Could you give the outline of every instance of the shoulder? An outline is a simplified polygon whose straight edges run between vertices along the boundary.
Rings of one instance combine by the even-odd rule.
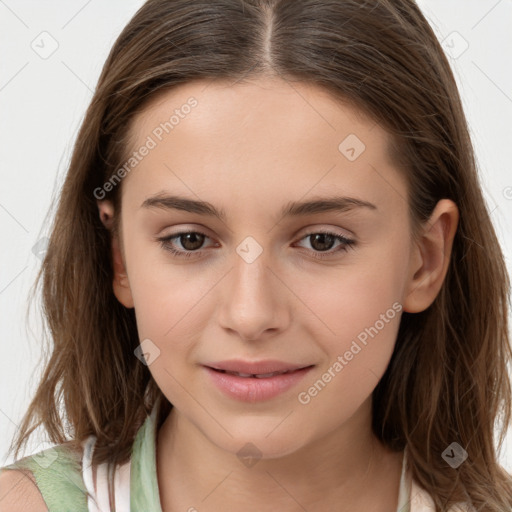
[[[49,512],[46,504],[36,484],[35,479],[29,470],[13,469],[6,469],[2,468],[0,471],[0,501],[2,505],[2,512]]]
[[[62,510],[62,505],[67,505],[69,510],[81,511],[87,509],[87,493],[82,476],[81,454],[69,448],[68,444],[60,444],[18,460],[8,466],[0,467],[0,496],[2,508],[2,512],[15,511],[46,512],[50,510]],[[4,508],[8,506],[12,508]]]

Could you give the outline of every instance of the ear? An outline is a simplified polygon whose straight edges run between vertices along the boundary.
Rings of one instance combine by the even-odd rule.
[[[111,200],[97,200],[100,218],[103,224],[111,234],[111,252],[114,275],[113,280],[113,290],[115,295],[119,302],[127,308],[133,308],[134,304],[130,286],[125,266],[123,254],[121,249],[118,235],[114,234],[112,230],[114,214],[114,208]]]
[[[449,266],[453,242],[457,227],[459,218],[458,208],[454,202],[448,199],[443,199],[438,202],[429,219],[423,224],[418,239],[414,243],[409,264],[409,272],[403,304],[405,312],[416,313],[425,310],[433,303],[441,288]]]

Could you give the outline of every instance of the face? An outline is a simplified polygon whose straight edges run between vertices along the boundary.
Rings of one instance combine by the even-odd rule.
[[[388,157],[388,136],[381,127],[314,86],[264,79],[248,83],[191,82],[158,96],[136,119],[131,128],[133,147],[139,155],[122,181],[121,244],[127,280],[115,286],[116,297],[126,306],[135,308],[138,329],[154,380],[174,407],[173,411],[215,445],[234,453],[250,442],[269,458],[288,454],[350,424],[355,417],[368,418],[372,392],[385,371],[393,351],[412,271],[411,237],[405,181]],[[208,207],[188,204],[182,200],[206,202]],[[252,376],[231,375],[228,370]]]

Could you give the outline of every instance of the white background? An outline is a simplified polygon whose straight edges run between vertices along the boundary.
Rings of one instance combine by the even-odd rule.
[[[143,2],[139,0],[68,0],[39,2],[35,0],[0,0],[0,228],[1,232],[0,275],[0,466],[13,461],[6,457],[8,445],[36,387],[40,370],[37,364],[40,355],[38,314],[32,315],[30,324],[26,322],[27,295],[41,261],[31,250],[47,232],[45,218],[53,196],[58,190],[65,174],[75,136],[109,50],[123,27]],[[511,271],[512,237],[512,65],[512,0],[420,0],[419,4],[441,40],[445,40],[463,99],[480,168],[483,188]],[[47,31],[59,46],[46,60],[42,58],[31,48],[45,36],[50,49],[50,37],[39,34]],[[499,458],[507,470],[512,472],[512,431]],[[47,446],[42,437],[30,443],[28,454]]]

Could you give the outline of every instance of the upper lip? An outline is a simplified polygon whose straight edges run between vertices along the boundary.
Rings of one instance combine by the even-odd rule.
[[[267,374],[277,372],[293,371],[311,366],[311,364],[299,364],[289,363],[277,360],[247,361],[235,359],[208,363],[204,365],[214,369],[240,373],[253,374]]]

